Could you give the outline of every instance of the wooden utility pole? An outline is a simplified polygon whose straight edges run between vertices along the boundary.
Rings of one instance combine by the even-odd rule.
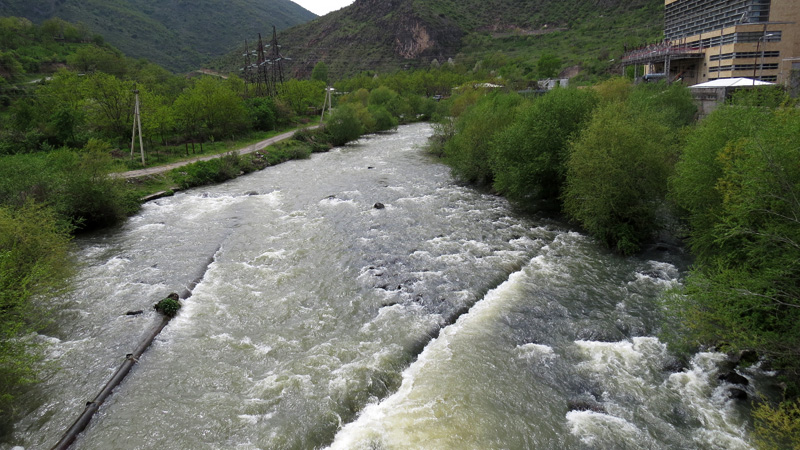
[[[326,87],[326,92],[325,101],[322,108],[322,112],[320,122],[322,126],[325,113],[325,109],[327,105],[329,114],[332,109],[332,93],[334,89],[331,86]]]
[[[134,89],[133,93],[135,94],[135,102],[134,115],[132,136],[131,147],[131,159],[133,159],[135,144],[136,132],[138,123],[138,129],[140,148],[142,165],[145,166],[145,156],[144,152],[142,132],[140,112],[139,91],[138,89]]]

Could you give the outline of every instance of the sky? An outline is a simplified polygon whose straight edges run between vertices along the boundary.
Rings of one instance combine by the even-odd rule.
[[[353,0],[292,0],[306,9],[320,16],[324,15],[328,13],[349,5],[355,1]]]

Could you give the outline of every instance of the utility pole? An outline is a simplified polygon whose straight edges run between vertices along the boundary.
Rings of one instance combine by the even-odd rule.
[[[331,86],[326,87],[326,92],[325,101],[322,108],[322,112],[320,122],[320,127],[323,123],[324,116],[325,114],[325,109],[327,105],[329,114],[332,109],[332,93],[334,89]]]
[[[133,92],[135,95],[135,101],[133,126],[131,146],[131,159],[133,159],[137,126],[138,123],[138,130],[142,165],[145,166],[145,156],[144,152],[142,132],[140,112],[139,91],[138,89],[134,89]]]

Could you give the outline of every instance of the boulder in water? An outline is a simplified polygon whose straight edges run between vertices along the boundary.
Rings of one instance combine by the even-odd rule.
[[[734,384],[746,386],[749,384],[749,380],[743,376],[734,371],[722,373],[718,376],[719,380],[725,381],[729,383]]]
[[[375,208],[373,209],[379,209],[377,210],[385,209],[385,205],[383,203],[377,202],[379,203],[375,203],[373,207]]]
[[[728,392],[728,394],[729,398],[733,399],[742,400],[746,400],[748,399],[748,395],[744,390],[736,388],[731,388]]]
[[[567,406],[569,411],[590,411],[600,413],[606,413],[605,408],[601,404],[594,401],[583,399],[576,399],[568,401]]]

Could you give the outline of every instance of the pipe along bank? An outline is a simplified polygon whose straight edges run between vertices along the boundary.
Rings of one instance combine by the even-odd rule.
[[[180,307],[180,299],[187,299],[194,288],[203,278],[210,265],[214,262],[221,245],[208,260],[202,271],[188,287],[182,292],[180,296],[176,293],[172,293],[154,306],[160,312],[160,320],[153,326],[133,352],[126,355],[125,359],[96,397],[91,401],[86,403],[86,407],[81,415],[64,434],[60,440],[51,450],[67,450],[76,439],[79,434],[84,431],[94,415],[107,398],[111,396],[114,390],[124,379],[128,374],[133,366],[175,315]],[[140,311],[126,313],[129,314],[138,314],[142,312]]]

